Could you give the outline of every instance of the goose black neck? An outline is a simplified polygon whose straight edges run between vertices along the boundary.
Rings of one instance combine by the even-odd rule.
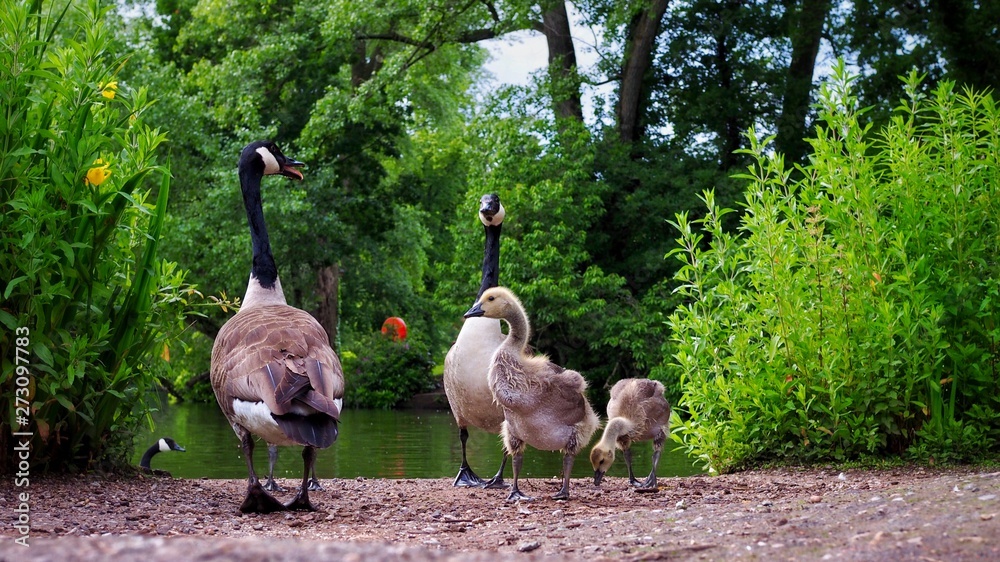
[[[140,462],[140,467],[145,468],[150,468],[150,463],[153,456],[159,452],[159,442],[156,442],[150,447],[146,450]]]
[[[274,288],[278,275],[276,265],[272,254],[263,214],[261,196],[261,187],[262,172],[253,169],[249,166],[241,166],[239,173],[243,195],[252,242],[253,258],[251,276],[257,279],[262,288],[269,289]]]
[[[477,296],[477,302],[484,292],[490,288],[498,286],[499,282],[500,237],[502,224],[484,225],[486,233],[482,271],[482,278],[481,287]]]

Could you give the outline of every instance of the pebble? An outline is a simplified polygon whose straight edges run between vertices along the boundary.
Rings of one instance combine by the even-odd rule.
[[[528,542],[519,544],[517,548],[518,552],[530,552],[537,549],[542,545],[536,541]]]
[[[809,497],[808,501],[810,502],[808,503],[819,503],[823,500],[822,496],[816,495],[814,495]]]

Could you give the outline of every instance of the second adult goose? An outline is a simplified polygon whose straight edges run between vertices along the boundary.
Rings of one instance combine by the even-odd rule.
[[[489,318],[466,318],[455,342],[447,354],[444,362],[443,383],[449,403],[459,429],[459,435],[462,447],[462,459],[459,471],[454,481],[453,486],[478,486],[490,488],[507,487],[502,478],[507,456],[503,455],[499,470],[490,480],[483,480],[469,466],[466,455],[466,447],[470,425],[495,434],[499,434],[504,420],[503,408],[493,400],[487,376],[493,353],[504,340],[500,320]],[[488,289],[498,285],[500,244],[500,235],[505,212],[497,194],[486,194],[480,200],[478,215],[485,229],[485,242],[481,285],[477,299]]]
[[[274,469],[277,462],[278,454],[278,446],[273,444],[268,444],[268,474],[263,485],[264,489],[271,492],[278,491],[282,492],[286,490],[278,484],[274,479]],[[322,491],[323,489],[316,475],[314,466],[312,471],[312,475],[309,480],[308,489],[311,491]]]
[[[184,452],[187,450],[169,437],[161,437],[146,450],[140,461],[140,467],[143,471],[158,475],[169,476],[169,474],[165,471],[151,468],[150,464],[153,457],[158,453],[172,451]]]
[[[287,509],[315,510],[308,497],[308,478],[314,466],[317,448],[327,448],[336,440],[345,381],[340,362],[330,345],[326,331],[309,313],[286,305],[263,216],[260,187],[264,175],[280,175],[302,180],[298,167],[303,164],[283,155],[272,141],[257,141],[245,147],[240,156],[238,170],[252,241],[253,259],[249,283],[239,312],[222,327],[214,343],[211,364],[211,381],[218,403],[240,440],[249,475],[246,497],[240,507],[240,511],[265,513]],[[295,498],[284,506],[263,489],[253,466],[254,434],[271,444],[303,446],[304,473],[301,486]]]
[[[629,378],[618,381],[612,388],[607,409],[608,419],[602,438],[591,450],[590,458],[595,471],[594,482],[598,486],[615,459],[615,447],[622,450],[628,472],[629,482],[632,486],[651,488],[656,486],[656,472],[666,435],[665,426],[669,431],[670,406],[664,395],[664,385],[659,381]],[[632,465],[631,443],[643,440],[652,440],[653,446],[652,469],[645,482],[640,482],[635,478]]]
[[[505,417],[501,431],[506,451],[512,456],[513,482],[508,500],[531,499],[519,491],[518,482],[525,444],[543,450],[558,450],[564,453],[562,487],[552,499],[568,499],[570,475],[575,456],[588,443],[600,422],[585,396],[586,382],[580,373],[555,365],[546,356],[529,354],[526,349],[530,333],[530,324],[523,306],[511,291],[501,286],[486,290],[465,316],[503,319],[509,326],[508,335],[493,355],[488,377],[493,397],[503,408]]]

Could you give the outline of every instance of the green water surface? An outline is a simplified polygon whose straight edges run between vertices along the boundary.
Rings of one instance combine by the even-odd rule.
[[[345,410],[342,415],[339,438],[333,446],[319,452],[316,464],[317,474],[320,479],[365,477],[380,478],[437,478],[454,477],[461,462],[461,447],[454,419],[449,411],[405,410]],[[234,479],[247,477],[247,472],[237,438],[216,404],[185,403],[176,405],[165,404],[154,415],[154,429],[150,432],[146,426],[136,440],[135,462],[137,466],[145,449],[161,436],[172,437],[188,451],[156,454],[151,464],[153,468],[167,470],[175,477]],[[498,436],[471,428],[468,443],[468,460],[473,469],[482,477],[493,476],[500,464],[502,447]],[[548,478],[562,474],[562,457],[560,453],[539,451],[528,447],[524,456],[523,477]],[[668,439],[658,470],[659,477],[692,475],[701,472],[682,452],[672,450],[677,444]],[[275,473],[276,478],[300,479],[302,475],[301,447],[281,447]],[[645,442],[633,446],[635,472],[641,480],[650,470],[651,443]],[[589,449],[599,438],[598,432],[585,450],[578,455],[573,470],[573,477],[585,477],[594,475],[589,460]],[[254,452],[255,467],[261,477],[267,472],[267,447],[259,440]],[[620,453],[608,475],[627,476]],[[509,462],[504,477],[512,476]]]

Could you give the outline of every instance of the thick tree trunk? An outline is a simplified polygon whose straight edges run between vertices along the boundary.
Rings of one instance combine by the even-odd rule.
[[[643,103],[646,97],[644,88],[646,76],[651,66],[656,37],[668,4],[668,0],[652,0],[648,7],[635,16],[630,25],[625,53],[617,111],[618,130],[621,141],[627,143],[635,142],[643,136],[644,128],[641,122],[641,115]]]
[[[776,148],[785,155],[787,162],[792,163],[802,162],[808,150],[808,144],[805,140],[807,120],[810,111],[813,76],[824,25],[831,8],[831,0],[802,0],[796,13],[791,15],[789,33],[792,44],[792,55],[787,74],[781,114],[778,118],[776,140]]]
[[[543,6],[543,21],[539,30],[545,35],[547,42],[550,79],[550,88],[557,120],[569,119],[583,121],[579,76],[567,10],[564,1],[558,0]]]
[[[339,265],[334,264],[320,269],[317,274],[317,291],[319,295],[319,305],[314,315],[327,332],[330,345],[336,350],[337,346],[339,318],[338,297],[339,293],[340,271]]]
[[[374,74],[382,67],[383,59],[380,49],[376,48],[371,58],[367,57],[367,43],[365,39],[356,39],[354,46],[354,54],[351,66],[351,80],[352,86],[356,88],[371,79]]]

